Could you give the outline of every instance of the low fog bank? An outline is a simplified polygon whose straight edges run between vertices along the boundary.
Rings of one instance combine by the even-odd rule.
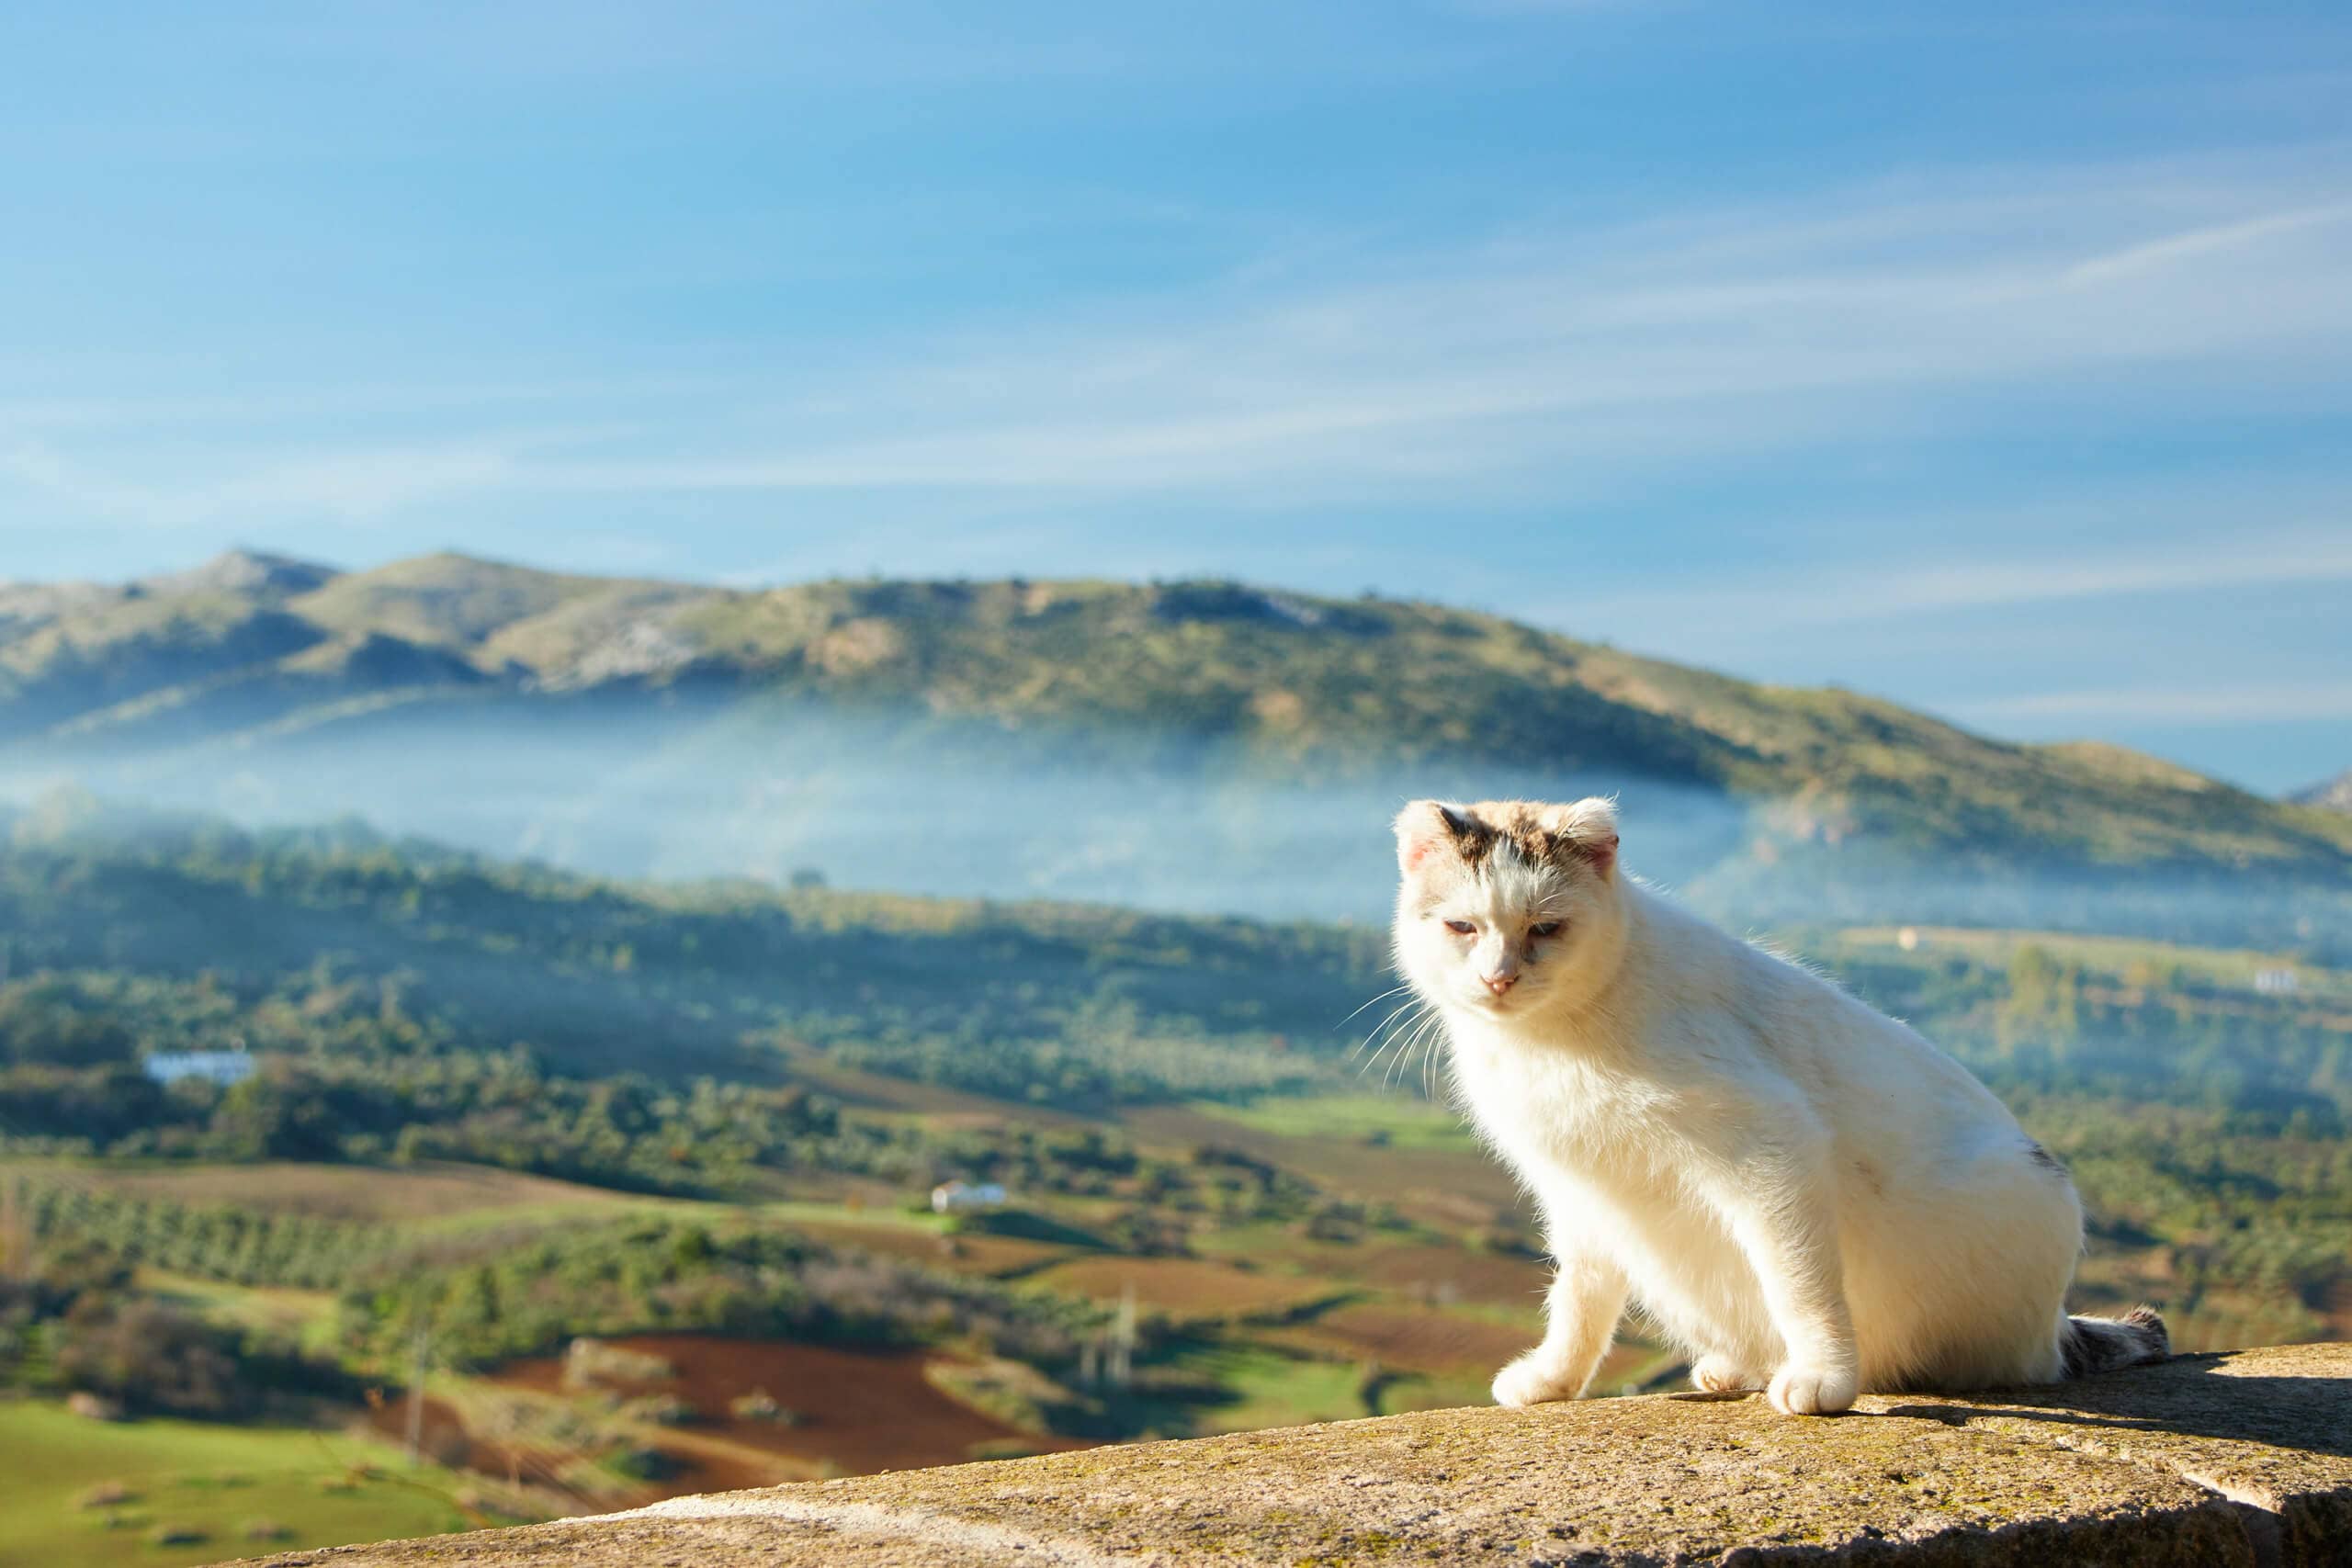
[[[918,724],[815,712],[673,711],[619,715],[486,706],[231,746],[68,751],[0,761],[0,797],[24,806],[52,788],[81,787],[111,800],[221,816],[249,828],[304,825],[355,815],[382,831],[605,875],[672,879],[737,876],[940,895],[1102,902],[1182,913],[1356,921],[1385,919],[1395,885],[1389,818],[1412,797],[1619,795],[1646,875],[1682,882],[1735,851],[1747,822],[1745,807],[1720,795],[1635,778],[1438,767],[1306,768],[1277,776],[1238,747]]]
[[[2352,959],[2352,894],[2218,871],[2098,877],[1980,853],[1963,866],[1869,848],[1774,841],[1756,804],[1651,778],[1428,764],[1367,766],[1256,755],[1230,744],[875,716],[741,702],[607,707],[541,703],[443,705],[234,743],[0,753],[0,799],[24,804],[63,785],[109,799],[222,817],[250,828],[298,826],[357,816],[380,831],[598,874],[667,879],[743,877],[936,895],[1098,902],[1181,913],[1382,923],[1395,886],[1388,818],[1413,797],[1618,796],[1631,871],[1687,896],[1733,929],[1840,922],[1937,923],[2137,933],[2199,943],[2293,948],[2328,964]]]
[[[1939,875],[1932,870],[1860,864],[1820,855],[1768,865],[1743,860],[1718,866],[1688,889],[1693,902],[1724,924],[1750,931],[1799,927],[1932,925],[2132,936],[2202,947],[2249,949],[2288,954],[2334,968],[2352,965],[2352,890],[2267,879],[2261,873],[2150,871],[2098,879],[2067,870],[1991,864]]]

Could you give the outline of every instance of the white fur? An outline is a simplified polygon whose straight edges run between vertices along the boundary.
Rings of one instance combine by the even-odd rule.
[[[1773,1404],[1794,1415],[1844,1410],[1860,1391],[2056,1381],[2062,1374],[2063,1299],[2082,1246],[2076,1192],[1985,1088],[1928,1041],[1792,963],[1724,934],[1614,869],[1615,821],[1605,802],[1528,808],[1563,837],[1607,845],[1596,862],[1524,852],[1506,837],[1473,869],[1453,846],[1434,803],[1416,803],[1397,822],[1404,884],[1395,934],[1399,969],[1442,1015],[1459,1104],[1532,1194],[1557,1268],[1543,1343],[1501,1371],[1493,1393],[1505,1405],[1577,1396],[1595,1372],[1628,1301],[1690,1359],[1701,1387],[1766,1389]],[[1530,942],[1526,928],[1542,919],[1566,922],[1558,936]],[[1447,919],[1476,923],[1468,937],[1447,931]],[[1517,975],[1499,998],[1487,979]]]

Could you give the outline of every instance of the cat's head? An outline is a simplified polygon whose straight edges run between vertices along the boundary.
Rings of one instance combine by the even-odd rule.
[[[1400,971],[1424,998],[1446,1007],[1511,1021],[1529,1021],[1589,996],[1620,951],[1619,841],[1613,806],[1602,798],[1570,803],[1415,801],[1400,813],[1395,824],[1401,876],[1394,944]]]

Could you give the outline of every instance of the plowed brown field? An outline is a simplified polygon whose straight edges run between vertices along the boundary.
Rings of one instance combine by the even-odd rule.
[[[1088,1447],[1073,1439],[1031,1437],[945,1396],[922,1376],[927,1355],[920,1351],[863,1350],[779,1341],[758,1341],[689,1335],[651,1335],[617,1337],[605,1343],[659,1358],[675,1369],[675,1377],[639,1385],[613,1384],[618,1392],[672,1394],[693,1407],[699,1418],[691,1426],[652,1440],[667,1449],[677,1437],[681,1460],[698,1462],[692,1439],[710,1438],[813,1466],[827,1462],[853,1473],[960,1462],[979,1444],[1015,1439],[1041,1450]],[[509,1363],[492,1381],[544,1393],[564,1393],[562,1359],[546,1358]],[[801,1417],[795,1425],[735,1417],[729,1401],[757,1389]],[[688,1483],[677,1491],[707,1490],[707,1486]]]
[[[1271,1331],[1267,1337],[1305,1349],[1376,1362],[1394,1371],[1442,1374],[1490,1374],[1541,1336],[1541,1321],[1532,1313],[1527,1323],[1517,1326],[1461,1315],[1365,1303],[1345,1304],[1317,1315],[1312,1322]]]
[[[1164,1312],[1174,1317],[1230,1319],[1284,1314],[1341,1292],[1329,1280],[1272,1272],[1247,1271],[1224,1263],[1196,1258],[1108,1257],[1079,1258],[1028,1277],[1050,1290],[1114,1303],[1132,1286],[1139,1307]]]
[[[74,1180],[135,1196],[202,1205],[227,1205],[350,1221],[399,1222],[503,1209],[597,1208],[639,1201],[624,1194],[542,1177],[472,1165],[429,1163],[394,1169],[371,1167],[273,1162],[257,1164],[137,1168],[76,1167]]]

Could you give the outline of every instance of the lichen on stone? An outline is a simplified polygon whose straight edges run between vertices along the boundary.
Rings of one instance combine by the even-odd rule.
[[[2039,1564],[2062,1562],[2290,1567],[2352,1561],[2352,1346],[2324,1344],[2196,1357],[2058,1385],[1970,1397],[1871,1396],[1838,1419],[1785,1418],[1758,1400],[1611,1399],[1516,1410],[1464,1408],[673,1500],[630,1515],[278,1557],[278,1568],[404,1568],[428,1562],[570,1568],[680,1561],[722,1568],[1118,1568],[1419,1562],[1462,1565],[1738,1563]]]

